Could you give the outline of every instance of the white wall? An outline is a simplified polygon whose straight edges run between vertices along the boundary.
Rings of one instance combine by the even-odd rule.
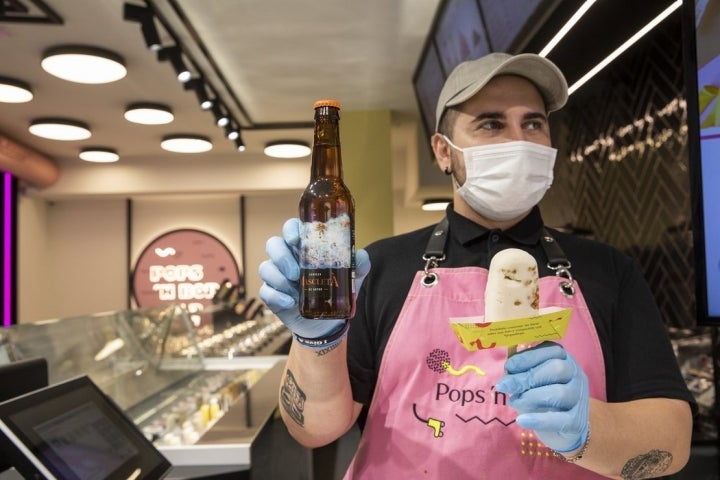
[[[50,318],[52,308],[49,307],[55,304],[55,300],[47,295],[49,283],[47,276],[49,265],[47,222],[47,203],[44,199],[20,195],[18,199],[18,215],[19,219],[17,223],[18,232],[17,251],[17,311],[19,320]]]
[[[265,248],[268,237],[281,235],[281,229],[283,224],[287,219],[298,215],[298,202],[302,191],[297,192],[257,195],[246,198],[246,240],[245,244],[247,260],[246,277],[247,297],[257,297],[261,282],[257,273],[260,263],[266,259]]]
[[[82,315],[126,308],[127,290],[127,278],[125,202],[121,199],[78,199],[49,202],[34,198],[22,198],[19,206],[18,237],[18,277],[20,287],[18,297],[18,320],[22,322]]]

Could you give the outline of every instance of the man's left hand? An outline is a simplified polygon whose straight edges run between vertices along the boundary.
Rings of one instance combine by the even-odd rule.
[[[545,342],[537,346],[520,352],[507,359],[505,366],[506,374],[495,387],[502,392],[510,394],[509,405],[518,412],[517,423],[525,428],[534,430],[539,439],[548,447],[560,453],[570,453],[582,447],[588,437],[589,395],[589,387],[586,375],[570,354],[559,344],[552,342]]]

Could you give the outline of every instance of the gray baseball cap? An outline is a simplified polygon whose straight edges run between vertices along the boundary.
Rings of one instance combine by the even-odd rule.
[[[448,107],[459,105],[469,99],[479,91],[494,77],[500,75],[517,75],[525,78],[533,82],[543,96],[548,113],[564,107],[568,97],[568,87],[564,75],[554,63],[536,54],[519,54],[514,56],[504,53],[492,53],[477,59],[464,62],[455,67],[445,82],[439,96],[436,111],[435,131],[437,131],[440,120],[443,114]]]

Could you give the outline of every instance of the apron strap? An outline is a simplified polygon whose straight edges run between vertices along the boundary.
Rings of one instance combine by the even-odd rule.
[[[570,272],[571,263],[567,258],[565,254],[549,232],[545,228],[541,237],[541,245],[548,261],[547,267],[555,272],[555,275],[567,279],[560,283],[559,287],[561,291],[565,296],[572,297],[575,293],[574,284],[574,280]]]
[[[448,234],[449,222],[446,216],[435,227],[428,241],[423,258],[425,262],[422,286],[431,287],[438,283],[439,275],[429,270],[436,267],[447,258],[444,253]],[[571,263],[547,229],[543,229],[543,234],[541,238],[541,245],[548,261],[547,267],[555,272],[555,275],[566,279],[559,287],[562,293],[570,298],[575,294],[574,280],[570,272]]]
[[[440,262],[444,261],[446,257],[444,252],[447,239],[447,235],[449,222],[446,216],[435,227],[428,241],[425,252],[422,259],[425,261],[424,274],[422,281],[422,285],[426,287],[433,287],[438,281],[438,276],[435,272],[430,272],[430,268],[436,268]]]

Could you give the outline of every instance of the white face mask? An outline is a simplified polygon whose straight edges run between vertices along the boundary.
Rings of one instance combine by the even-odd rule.
[[[483,217],[497,221],[511,220],[528,211],[541,200],[553,182],[553,170],[557,149],[526,141],[514,141],[464,148],[457,147],[445,136],[447,143],[463,153],[466,172],[466,182],[456,190],[458,194],[474,210]]]

